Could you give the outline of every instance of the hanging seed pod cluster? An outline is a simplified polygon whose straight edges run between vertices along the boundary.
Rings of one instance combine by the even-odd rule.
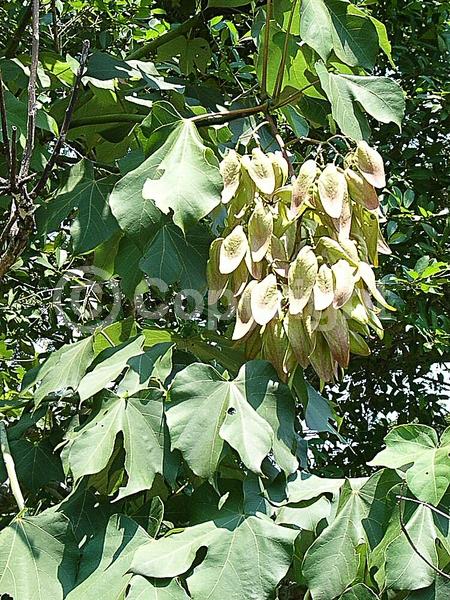
[[[209,301],[215,303],[225,296],[235,304],[237,315],[232,338],[245,348],[247,359],[263,358],[272,362],[283,380],[287,380],[299,363],[304,369],[310,364],[323,381],[333,381],[348,366],[350,353],[368,355],[370,351],[365,338],[373,331],[381,338],[384,331],[379,316],[380,306],[391,309],[377,288],[373,266],[378,266],[378,253],[390,253],[379,228],[379,202],[376,190],[385,186],[384,166],[380,155],[364,141],[345,157],[343,168],[330,163],[321,170],[314,160],[307,160],[301,167],[295,180],[288,184],[288,166],[281,154],[265,154],[258,148],[249,156],[240,156],[232,150],[220,164],[224,185],[222,200],[227,212],[226,226],[222,237],[212,243],[208,265]]]

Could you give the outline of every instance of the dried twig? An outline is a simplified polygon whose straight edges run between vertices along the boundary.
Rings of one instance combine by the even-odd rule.
[[[87,39],[83,44],[83,48],[78,69],[69,104],[65,114],[64,120],[60,130],[59,136],[56,142],[51,156],[47,163],[43,172],[38,182],[31,192],[30,195],[32,199],[38,196],[43,189],[51,173],[53,167],[59,154],[60,150],[64,143],[70,125],[77,100],[82,78],[87,60],[90,44]]]
[[[29,173],[30,164],[35,142],[36,119],[37,111],[36,91],[37,89],[37,75],[39,56],[39,25],[40,5],[39,0],[33,0],[32,5],[32,44],[31,59],[30,74],[28,90],[28,109],[27,132],[27,136],[19,174],[19,179],[26,177]]]
[[[60,43],[58,27],[58,16],[56,6],[56,0],[51,0],[52,23],[52,27],[53,39],[56,52],[59,53],[61,49],[60,48]]]

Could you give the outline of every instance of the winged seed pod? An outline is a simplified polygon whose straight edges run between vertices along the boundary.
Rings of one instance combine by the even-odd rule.
[[[247,156],[243,157],[242,164],[258,188],[263,194],[270,195],[275,191],[275,173],[271,159],[267,156],[258,148],[253,150],[251,158]]]
[[[252,288],[251,299],[251,308],[254,320],[260,325],[266,325],[277,313],[280,307],[281,299],[281,293],[278,289],[276,275],[270,274],[255,286]]]
[[[234,197],[239,187],[241,170],[241,163],[239,155],[234,150],[230,150],[223,160],[220,165],[220,171],[223,179],[224,187],[222,194],[222,201],[225,205]]]
[[[216,304],[219,299],[223,296],[228,284],[228,276],[221,273],[219,269],[219,261],[220,251],[223,240],[221,237],[212,241],[210,248],[209,259],[207,265],[207,280],[209,292],[208,295],[208,300],[210,304]]]
[[[334,289],[333,308],[338,309],[345,305],[351,297],[353,293],[355,283],[353,274],[355,271],[346,260],[342,259],[333,265],[332,264],[332,269],[334,280]]]
[[[377,188],[383,188],[386,186],[386,182],[383,159],[377,151],[369,146],[366,141],[360,141],[357,146],[356,155],[357,165],[368,183]]]
[[[318,183],[319,196],[324,210],[329,216],[335,219],[339,219],[342,212],[344,197],[347,190],[347,186],[344,174],[334,164],[329,164],[319,176]]]
[[[248,247],[248,242],[242,226],[238,224],[223,241],[220,248],[219,269],[222,274],[229,274],[235,271],[245,257]]]
[[[379,199],[375,188],[360,174],[349,168],[344,171],[350,196],[369,210],[376,210],[379,206]]]
[[[316,178],[318,170],[316,162],[313,160],[307,160],[301,167],[298,176],[293,183],[292,192],[291,210],[296,214],[301,205],[309,198],[311,188]]]
[[[313,289],[314,301],[314,307],[317,312],[325,309],[332,304],[334,297],[333,275],[331,270],[327,265],[323,264],[319,269],[317,276],[316,282]]]
[[[271,160],[275,176],[275,189],[282,188],[280,187],[284,186],[288,178],[289,173],[289,169],[288,164],[286,160],[280,152],[276,152],[274,153],[269,153],[268,156]]]
[[[289,310],[291,314],[296,315],[302,312],[310,297],[315,284],[319,268],[317,258],[310,246],[305,246],[301,250],[289,269],[288,278]]]
[[[378,265],[378,251],[390,252],[380,232],[378,201],[374,183],[380,184],[379,157],[361,143],[356,151],[347,157],[348,166],[345,171],[334,165],[327,165],[321,174],[313,160],[305,161],[292,185],[286,184],[287,166],[279,153],[266,155],[258,148],[249,156],[240,157],[234,152],[229,153],[221,166],[224,183],[223,200],[227,214],[223,236],[212,243],[207,268],[210,302],[218,302],[226,290],[233,294],[237,305],[233,339],[244,351],[247,360],[262,358],[271,361],[283,381],[288,381],[299,363],[304,369],[310,365],[323,381],[333,381],[348,364],[351,352],[367,356],[371,351],[364,339],[373,331],[382,339],[383,329],[376,303],[390,309],[377,287],[373,267]]]
[[[257,285],[257,281],[253,280],[248,283],[248,284],[243,292],[238,304],[236,315],[236,322],[232,338],[234,340],[239,340],[246,336],[251,331],[255,324],[255,321],[252,314],[251,303],[251,296],[253,288]]]
[[[260,262],[265,256],[269,247],[273,230],[273,218],[269,208],[265,207],[262,201],[258,200],[250,218],[248,224],[248,239],[252,260],[255,262]]]

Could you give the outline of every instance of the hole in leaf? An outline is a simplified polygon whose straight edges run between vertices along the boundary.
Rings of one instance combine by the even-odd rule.
[[[233,415],[236,414],[236,409],[234,407],[230,407],[227,411],[228,416],[229,415]]]

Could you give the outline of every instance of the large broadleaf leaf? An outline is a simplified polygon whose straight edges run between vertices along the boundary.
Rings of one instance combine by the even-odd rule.
[[[301,6],[300,34],[303,40],[310,46],[315,49],[325,62],[333,51],[340,60],[351,66],[360,66],[371,69],[375,64],[379,45],[377,31],[371,20],[360,11],[359,14],[353,14],[349,9],[351,3],[341,0],[303,0]]]
[[[133,576],[129,571],[134,553],[142,545],[149,542],[151,538],[136,522],[122,515],[113,515],[109,520],[107,527],[97,533],[83,548],[81,560],[74,588],[67,596],[67,600],[99,600],[104,598],[110,600],[122,600],[125,591]]]
[[[79,550],[68,519],[61,514],[48,511],[33,517],[20,517],[16,519],[0,533],[0,595],[8,594],[15,600],[62,600],[73,585],[76,577],[79,555]]]
[[[241,507],[234,506],[228,499],[220,512],[213,509],[210,502],[199,507],[199,514],[204,516],[199,524],[187,528],[180,533],[174,532],[168,536],[147,544],[137,550],[131,568],[132,572],[149,577],[173,577],[188,571],[201,548],[207,548],[206,556],[187,578],[187,585],[193,600],[222,600],[226,598],[244,600],[264,600],[272,597],[276,587],[288,570],[293,555],[293,542],[298,532],[277,525],[264,515],[260,517],[244,515]]]
[[[184,232],[212,211],[219,204],[223,185],[217,161],[212,151],[205,147],[193,123],[188,120],[183,120],[176,126],[163,145],[154,152],[142,165],[119,181],[111,195],[110,204],[122,230],[142,244],[147,240],[146,236],[159,220],[161,212],[168,214],[172,210],[174,223]]]
[[[78,209],[71,228],[71,235],[73,248],[76,253],[88,252],[110,238],[118,229],[117,223],[110,210],[108,203],[108,196],[114,183],[114,178],[95,179],[92,163],[86,160],[82,160],[73,167],[68,180],[64,187],[50,200],[37,211],[37,219],[39,228],[47,233],[59,229],[62,221],[67,218],[74,209]]]
[[[75,392],[88,367],[94,358],[93,337],[90,336],[76,343],[65,345],[58,350],[52,353],[49,357],[34,374],[32,381],[27,381],[23,389],[29,389],[32,385],[39,384],[35,392],[34,399],[36,406],[49,394],[64,394],[71,391]]]
[[[150,389],[133,397],[128,398],[105,394],[100,406],[89,421],[70,435],[70,448],[68,454],[69,465],[76,480],[85,475],[98,473],[106,467],[113,452],[118,434],[122,434],[125,453],[125,470],[128,476],[127,484],[119,490],[118,498],[133,494],[143,490],[150,489],[157,473],[163,474],[168,455],[167,448],[168,443],[163,411],[163,395],[158,389]]]
[[[405,102],[402,90],[396,82],[386,77],[358,76],[328,72],[325,66],[321,63],[317,63],[316,68],[321,84],[332,106],[332,116],[341,129],[343,133],[357,140],[367,138],[369,130],[367,118],[361,110],[360,104],[367,113],[380,122],[385,123],[394,122],[400,129],[405,107]]]
[[[294,420],[294,401],[287,387],[280,383],[271,365],[263,361],[252,361],[243,366],[235,380],[227,381],[211,366],[200,364],[190,365],[176,376],[170,390],[170,401],[167,406],[167,418],[172,446],[180,450],[192,470],[199,476],[211,479],[217,470],[226,441],[236,450],[247,467],[255,472],[260,472],[262,462],[271,449],[280,467],[288,473],[296,470]]]
[[[114,381],[120,375],[127,365],[129,359],[141,353],[144,340],[144,336],[139,336],[116,347],[107,349],[98,357],[97,363],[93,369],[83,377],[78,386],[78,392],[81,402],[93,396],[106,387],[109,383]]]
[[[368,464],[378,466],[385,466],[391,468],[407,468],[406,477],[409,488],[419,499],[437,506],[443,497],[450,483],[450,427],[443,433],[440,444],[435,430],[425,425],[403,425],[394,428],[385,438],[386,447]]]
[[[206,266],[209,252],[210,236],[206,227],[198,225],[189,230],[185,235],[174,224],[165,224],[155,235],[149,245],[145,254],[139,264],[140,268],[150,277],[158,279],[167,284],[179,284],[183,290],[195,290],[203,293],[206,287]]]

